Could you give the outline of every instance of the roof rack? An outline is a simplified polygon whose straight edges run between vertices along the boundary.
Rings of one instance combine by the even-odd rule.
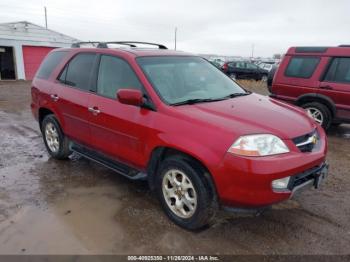
[[[80,45],[87,44],[91,44],[94,46],[92,47],[103,48],[108,48],[108,44],[112,44],[125,45],[130,47],[135,48],[138,46],[134,44],[138,44],[147,45],[156,46],[160,49],[168,49],[167,47],[161,44],[151,43],[147,42],[133,41],[111,41],[109,42],[81,42],[73,43],[71,47],[74,48],[78,48],[82,46]]]
[[[72,48],[80,48],[82,44],[83,45],[89,44],[92,45],[93,47],[97,47],[100,42],[94,41],[86,41],[84,42],[76,42],[71,45]]]

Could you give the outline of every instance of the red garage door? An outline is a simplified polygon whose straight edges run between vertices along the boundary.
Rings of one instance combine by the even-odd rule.
[[[51,47],[28,46],[23,46],[23,56],[24,62],[25,74],[26,80],[32,80],[42,61],[49,52],[53,49],[55,48]]]

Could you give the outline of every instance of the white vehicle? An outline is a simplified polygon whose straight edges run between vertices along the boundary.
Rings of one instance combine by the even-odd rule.
[[[259,67],[268,71],[271,71],[272,67],[273,69],[274,64],[266,63],[261,63],[260,62]]]

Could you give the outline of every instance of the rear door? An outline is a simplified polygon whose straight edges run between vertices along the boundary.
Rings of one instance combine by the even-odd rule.
[[[90,112],[91,130],[92,138],[91,142],[95,150],[99,151],[119,161],[137,168],[142,166],[145,158],[144,151],[147,144],[146,138],[147,136],[147,130],[146,125],[155,112],[144,108],[120,103],[116,98],[116,94],[119,89],[136,89],[143,90],[142,85],[132,68],[127,61],[120,57],[109,55],[101,55],[95,83],[96,87],[96,93],[91,95],[89,103],[89,108],[94,109]]]
[[[247,71],[248,76],[246,76],[250,79],[257,79],[255,80],[261,79],[262,75],[262,73],[260,71],[259,67],[251,63],[246,63]]]
[[[237,78],[245,78],[247,77],[247,73],[246,66],[244,62],[233,62],[228,65],[231,66],[230,72],[235,73]]]
[[[343,119],[350,120],[350,57],[335,57],[329,59],[329,64],[320,85],[319,93],[328,97],[331,98],[336,105],[337,111],[337,118]]]
[[[88,101],[90,94],[92,72],[96,57],[95,53],[79,53],[72,58],[66,65],[58,77],[51,92],[51,98],[55,107],[55,111],[59,113],[59,118],[62,122],[61,125],[63,128],[66,135],[79,143],[88,145],[91,139],[90,128],[88,121],[89,116],[88,107]]]

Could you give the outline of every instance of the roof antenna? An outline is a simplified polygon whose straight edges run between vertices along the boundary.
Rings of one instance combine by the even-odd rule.
[[[176,51],[177,47],[177,27],[175,27],[175,34],[174,36],[175,48],[174,48]]]
[[[46,6],[44,6],[45,20],[45,28],[48,29],[47,20],[47,10]]]

